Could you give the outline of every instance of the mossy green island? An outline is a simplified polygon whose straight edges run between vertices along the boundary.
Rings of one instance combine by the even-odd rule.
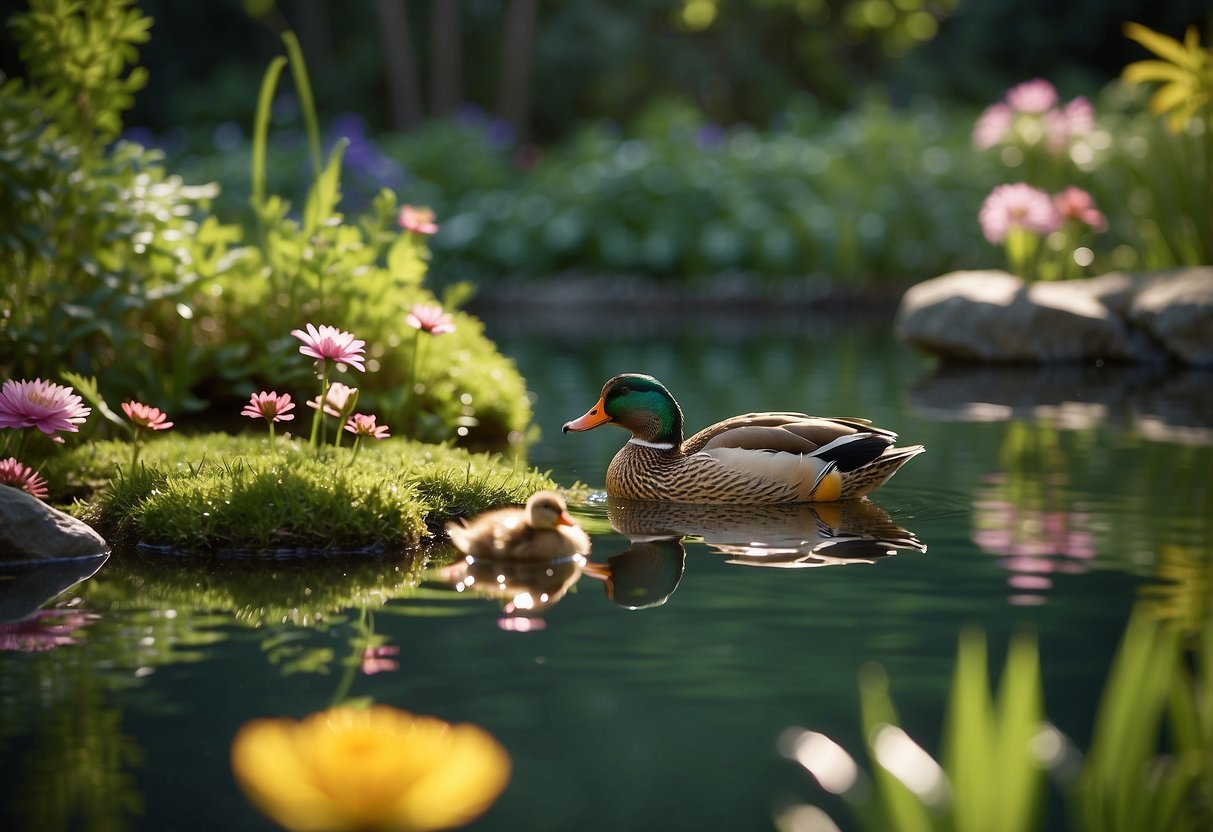
[[[280,438],[272,451],[265,436],[212,433],[198,436],[167,435],[150,440],[132,468],[130,443],[110,440],[88,443],[48,459],[44,469],[53,494],[79,496],[66,510],[93,526],[114,545],[161,548],[182,553],[225,553],[254,555],[344,553],[393,553],[416,547],[437,533],[448,519],[474,514],[490,507],[523,501],[536,490],[556,486],[548,476],[505,456],[393,438],[363,447],[355,459],[350,448],[311,448],[305,440]]]

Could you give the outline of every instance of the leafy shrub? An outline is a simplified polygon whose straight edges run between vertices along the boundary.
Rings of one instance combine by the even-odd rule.
[[[428,253],[396,226],[397,196],[386,188],[368,198],[365,209],[348,220],[339,210],[344,142],[338,143],[322,167],[306,72],[292,37],[286,37],[297,91],[307,117],[312,183],[298,213],[287,198],[267,194],[269,109],[285,57],[273,62],[260,98],[251,179],[255,240],[247,244],[243,227],[221,223],[208,209],[216,187],[188,187],[159,165],[160,155],[129,142],[106,143],[141,76],[123,73],[136,57],[133,45],[146,36],[146,19],[111,13],[131,3],[37,1],[28,15],[15,15],[13,29],[22,36],[35,88],[8,81],[0,92],[0,123],[10,141],[0,159],[0,261],[13,278],[0,284],[0,362],[14,376],[50,376],[68,369],[97,379],[109,399],[135,397],[181,415],[214,407],[234,407],[256,389],[298,384],[310,391],[310,363],[300,359],[290,331],[308,322],[335,324],[369,342],[375,367],[356,383],[389,420],[403,408],[402,381],[410,372],[416,340],[404,321],[411,304],[437,301],[423,285]],[[531,416],[525,386],[512,363],[500,355],[473,318],[456,312],[457,333],[429,343],[418,373],[422,418],[417,422],[425,437],[494,445],[520,438]],[[85,91],[73,78],[82,65],[94,83]],[[95,96],[85,102],[60,94],[64,88]],[[86,34],[55,39],[58,31]],[[78,107],[95,115],[82,120]]]

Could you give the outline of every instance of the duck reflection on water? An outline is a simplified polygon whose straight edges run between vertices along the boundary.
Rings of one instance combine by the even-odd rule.
[[[698,538],[711,549],[728,556],[728,562],[749,565],[796,568],[856,563],[873,563],[900,550],[926,551],[926,547],[915,534],[896,523],[885,510],[865,499],[813,504],[804,503],[749,506],[694,505],[637,501],[609,498],[608,515],[612,528],[634,540],[657,537]]]
[[[743,505],[700,505],[607,498],[607,519],[614,531],[628,539],[628,547],[599,561],[577,554],[547,560],[488,554],[469,554],[438,572],[442,582],[460,592],[505,601],[499,626],[513,631],[543,628],[543,614],[561,600],[583,575],[602,582],[607,599],[628,610],[652,609],[666,603],[681,582],[686,566],[688,539],[726,556],[730,564],[787,568],[800,568],[876,562],[901,550],[925,552],[927,547],[913,532],[896,523],[885,510],[866,499],[819,504]]]

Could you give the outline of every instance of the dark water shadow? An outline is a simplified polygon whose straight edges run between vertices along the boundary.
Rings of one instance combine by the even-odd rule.
[[[1059,365],[1025,365],[941,364],[912,384],[907,393],[908,405],[919,414],[936,421],[980,421],[1047,420],[1060,429],[1083,429],[1103,425],[1134,430],[1149,440],[1192,445],[1213,445],[1213,370],[1161,366],[1065,364]]]
[[[13,624],[29,618],[47,603],[58,597],[72,587],[92,577],[109,559],[109,552],[77,558],[59,559],[51,561],[0,565],[0,625]]]

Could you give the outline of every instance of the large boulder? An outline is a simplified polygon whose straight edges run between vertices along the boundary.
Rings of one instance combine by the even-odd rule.
[[[52,507],[16,488],[0,485],[0,562],[27,561],[39,561],[90,556],[108,551],[109,547],[105,540],[88,525]]]
[[[956,272],[917,284],[904,294],[897,316],[897,335],[915,347],[944,359],[989,362],[1134,361],[1156,363],[1171,360],[1194,366],[1213,366],[1213,267],[1199,267],[1145,275],[1110,273],[1097,278],[1026,284],[1018,277],[998,270]]]
[[[1101,298],[1103,291],[1115,296],[1113,288],[1094,281],[1066,281],[1025,285],[1022,279],[1001,270],[955,272],[912,286],[903,296],[897,318],[897,334],[913,346],[946,359],[1000,362],[1072,361],[1086,359],[1126,360],[1136,357],[1136,345],[1123,319],[1114,313]]]
[[[1192,366],[1213,367],[1213,268],[1202,267],[1176,270],[1157,274],[1148,279],[1134,296],[1127,312],[1128,319],[1135,325],[1140,327],[1183,362]]]

